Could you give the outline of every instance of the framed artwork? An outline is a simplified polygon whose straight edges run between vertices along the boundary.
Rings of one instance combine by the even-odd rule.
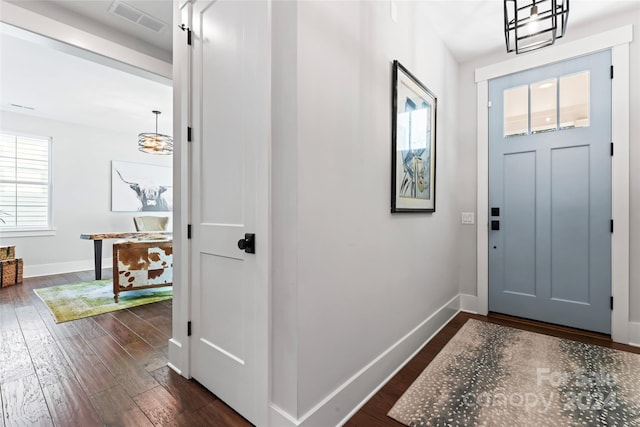
[[[112,161],[112,197],[111,210],[118,212],[149,212],[172,211],[172,183],[173,179],[171,167],[148,164],[119,161]]]
[[[392,133],[392,183],[391,212],[435,212],[436,121],[437,97],[428,89],[401,64],[396,59],[393,63]]]

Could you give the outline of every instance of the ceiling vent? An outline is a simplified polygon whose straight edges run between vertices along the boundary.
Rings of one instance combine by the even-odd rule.
[[[111,6],[109,12],[120,17],[154,32],[159,33],[163,31],[166,28],[167,24],[160,20],[120,0],[115,0]]]

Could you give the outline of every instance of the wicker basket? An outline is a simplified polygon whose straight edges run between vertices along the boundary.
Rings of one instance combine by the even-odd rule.
[[[23,259],[13,259],[9,260],[0,261],[0,288],[11,286],[23,283]]]
[[[0,261],[3,260],[10,260],[15,259],[15,246],[0,246]]]

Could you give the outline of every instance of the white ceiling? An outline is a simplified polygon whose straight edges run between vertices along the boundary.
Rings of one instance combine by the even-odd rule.
[[[504,35],[503,8],[503,0],[427,0],[429,4],[427,19],[441,37],[458,62],[463,63],[499,50],[506,51]],[[568,35],[572,27],[581,26],[597,20],[603,16],[639,7],[640,0],[571,0],[567,30]]]
[[[421,1],[429,4],[427,18],[438,34],[442,37],[455,58],[462,63],[504,48],[503,0],[360,0],[365,1]],[[85,21],[111,28],[141,40],[167,52],[171,52],[171,32],[167,31],[159,35],[131,23],[108,12],[113,0],[88,0],[83,1],[71,0],[12,0],[35,10],[57,14],[62,19],[70,19],[69,14],[83,17]],[[568,31],[573,27],[583,25],[609,14],[639,6],[640,0],[571,0],[570,5]],[[125,2],[167,23],[172,23],[171,0],[125,0]],[[66,12],[69,16],[59,13],[54,13],[56,8]]]
[[[115,0],[3,0],[66,24],[94,34],[135,49],[171,63],[173,19],[172,0],[124,0],[120,2],[132,7],[168,25],[159,33],[109,12]]]
[[[114,2],[114,0],[50,0],[47,2],[56,4],[57,6],[66,10],[102,24],[113,29],[144,41],[150,44],[168,51],[172,51],[172,0],[127,0],[123,2],[167,24],[167,27],[162,32],[157,33],[150,30],[109,12],[110,7]]]
[[[127,133],[137,140],[137,133],[155,130],[155,117],[151,110],[161,110],[158,127],[161,133],[172,134],[172,93],[171,82],[116,63],[106,58],[99,58],[86,52],[1,23],[0,32],[0,109],[9,111]],[[164,31],[157,33],[109,12],[114,0],[8,0],[19,6],[128,46],[164,60],[171,61],[172,39],[172,0],[125,0],[126,3],[168,24]],[[15,104],[34,108],[34,111],[10,105]]]
[[[133,134],[154,129],[154,117],[151,111],[157,109],[163,112],[159,120],[159,132],[171,133],[171,87],[158,81],[154,81],[87,60],[80,56],[51,48],[51,43],[33,41],[35,36],[25,37],[16,36],[15,29],[3,25],[0,37],[0,109],[103,128],[116,129]],[[412,0],[429,2],[425,18],[445,42],[458,62],[462,63],[499,50],[504,50],[503,17],[503,0]],[[107,12],[114,0],[50,0],[42,1],[8,0],[29,9],[83,28],[86,32],[93,28],[97,33],[137,40],[171,58],[171,0],[129,0],[125,2],[169,24],[164,34],[158,34]],[[586,24],[608,14],[639,7],[640,0],[572,0],[567,32],[571,32],[572,27]],[[27,110],[11,106],[10,104],[29,106],[36,110]]]
[[[159,109],[163,113],[159,118],[159,131],[170,134],[172,130],[172,89],[169,82],[155,81],[74,55],[51,47],[51,41],[2,24],[0,35],[0,102],[2,110],[52,119],[99,128],[127,132],[136,140],[138,133],[152,131],[155,127],[155,117],[150,111]],[[11,104],[29,107],[35,110],[16,107]]]
[[[115,0],[7,0],[19,5],[89,31],[115,34],[152,46],[157,50],[157,57],[170,58],[172,47],[171,32],[172,26],[172,0],[124,0],[122,1],[168,24],[167,28],[160,35],[108,12]],[[462,63],[504,48],[503,17],[503,0],[407,0],[429,3],[425,18],[443,39],[458,62]],[[568,27],[567,32],[573,27],[580,26],[599,19],[605,15],[640,7],[640,0],[571,0]],[[359,0],[363,1],[405,1],[403,0]]]

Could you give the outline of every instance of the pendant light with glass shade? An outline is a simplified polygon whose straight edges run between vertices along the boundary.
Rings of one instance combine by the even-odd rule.
[[[158,133],[158,116],[162,112],[155,110],[151,112],[156,115],[156,129],[155,133],[140,133],[138,137],[138,149],[143,152],[153,154],[169,155],[173,153],[173,140],[171,136]]]

